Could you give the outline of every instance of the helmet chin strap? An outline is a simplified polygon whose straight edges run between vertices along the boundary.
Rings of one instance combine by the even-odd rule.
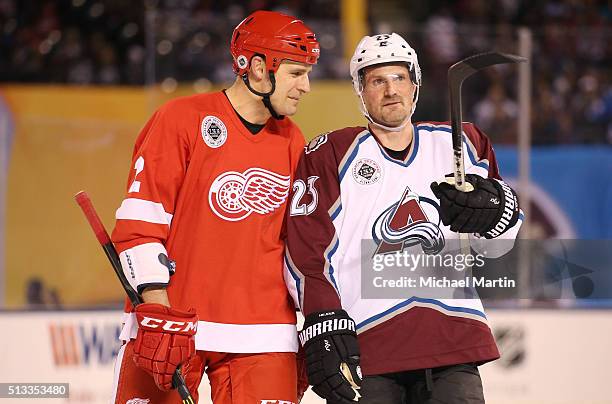
[[[363,97],[361,92],[359,92],[360,104],[360,108],[365,117],[369,120],[368,121],[384,130],[392,132],[398,132],[407,126],[407,124],[411,122],[411,118],[415,110],[416,106],[416,102],[418,98],[419,87],[417,85],[415,96],[414,96],[412,108],[410,114],[405,118],[403,122],[398,125],[393,127],[387,126],[375,121],[370,115],[364,102]]]
[[[270,97],[274,92],[276,83],[274,74],[271,70],[269,74],[270,81],[272,86],[271,90],[267,93],[260,92],[252,88],[249,81],[248,77],[248,73],[243,74],[241,77],[243,81],[249,90],[254,94],[262,97],[262,101],[264,105],[269,111],[271,115],[274,119],[280,120],[284,118],[284,116],[277,113],[274,109],[271,102]]]

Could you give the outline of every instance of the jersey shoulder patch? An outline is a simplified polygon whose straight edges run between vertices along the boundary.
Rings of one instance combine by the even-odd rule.
[[[317,136],[307,143],[305,147],[305,153],[308,154],[315,151],[321,146],[327,142],[327,136],[330,132],[328,131]]]
[[[364,132],[367,129],[363,127],[348,127],[339,130],[323,133],[312,139],[305,147],[305,153],[310,161],[320,161],[330,159],[333,161],[340,161],[346,152],[359,134]]]

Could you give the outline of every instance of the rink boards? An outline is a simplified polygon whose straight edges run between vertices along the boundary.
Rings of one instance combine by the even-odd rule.
[[[489,315],[502,355],[502,359],[481,368],[488,403],[609,403],[608,372],[612,357],[612,346],[609,339],[612,334],[612,310],[490,310]],[[0,312],[0,327],[3,331],[0,341],[0,382],[47,382],[70,383],[70,399],[37,399],[36,403],[108,403],[112,384],[114,359],[119,348],[120,313],[113,311],[74,311],[50,312]],[[206,382],[201,385],[201,403],[209,403],[209,390]],[[302,403],[311,404],[324,402],[309,391]],[[24,402],[24,400],[3,400],[3,402]]]

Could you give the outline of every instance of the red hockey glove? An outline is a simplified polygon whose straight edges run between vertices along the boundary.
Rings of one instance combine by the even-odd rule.
[[[186,362],[195,355],[195,347],[194,336],[196,332],[198,319],[193,309],[183,311],[155,303],[144,303],[137,306],[135,310],[138,326],[138,331],[134,346],[134,360],[136,365],[152,375],[159,389],[166,391],[172,389],[172,376],[177,367]]]

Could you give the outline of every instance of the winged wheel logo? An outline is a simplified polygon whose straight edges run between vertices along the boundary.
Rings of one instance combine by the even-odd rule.
[[[209,204],[214,213],[222,219],[230,221],[241,221],[253,213],[262,214],[268,214],[281,207],[286,200],[289,192],[290,176],[285,176],[260,168],[250,168],[242,173],[231,171],[220,174],[212,183],[209,193]]]

